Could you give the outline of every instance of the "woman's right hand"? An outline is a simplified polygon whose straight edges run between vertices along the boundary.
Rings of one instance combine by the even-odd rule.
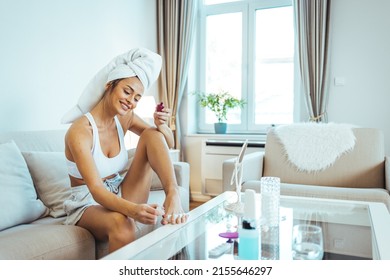
[[[158,205],[156,204],[135,204],[132,215],[128,215],[135,220],[144,224],[156,224],[158,215],[159,215],[159,211],[156,209]]]

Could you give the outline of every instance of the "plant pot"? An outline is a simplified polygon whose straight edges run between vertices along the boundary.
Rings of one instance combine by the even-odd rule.
[[[227,129],[227,123],[214,123],[214,127],[216,135],[217,134],[225,134]]]

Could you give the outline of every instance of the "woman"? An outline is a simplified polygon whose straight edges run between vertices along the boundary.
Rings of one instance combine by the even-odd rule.
[[[147,224],[155,224],[159,215],[163,214],[157,204],[146,204],[150,189],[153,170],[157,173],[164,187],[166,198],[164,203],[165,213],[162,219],[162,224],[186,222],[187,217],[183,212],[180,202],[178,186],[169,154],[169,150],[174,144],[172,132],[167,125],[170,114],[169,109],[154,113],[154,120],[155,128],[149,125],[133,112],[142,97],[145,89],[144,84],[149,85],[151,81],[142,83],[140,79],[142,75],[135,72],[133,63],[127,65],[115,67],[108,76],[103,95],[99,102],[87,113],[73,122],[68,131],[65,138],[65,150],[72,189],[72,197],[63,204],[68,215],[66,224],[76,224],[88,230],[99,240],[108,240],[110,253],[136,239],[136,230],[135,221]],[[124,146],[124,135],[127,130],[131,131],[140,136],[133,160],[127,171],[128,162],[127,152]],[[145,68],[143,73],[147,76],[149,71]],[[144,58],[138,57],[138,62]],[[120,69],[129,66],[127,70]]]

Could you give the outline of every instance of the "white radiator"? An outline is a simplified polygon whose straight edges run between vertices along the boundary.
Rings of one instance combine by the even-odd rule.
[[[204,195],[215,196],[222,192],[222,169],[223,161],[232,158],[237,157],[245,140],[221,140],[207,139],[202,142],[201,170],[202,178],[202,192]],[[264,141],[249,140],[246,154],[264,150]]]

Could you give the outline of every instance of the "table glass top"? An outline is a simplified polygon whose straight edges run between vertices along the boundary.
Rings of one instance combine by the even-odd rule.
[[[108,258],[119,259],[117,258],[148,260],[179,259],[199,260],[216,259],[237,259],[237,245],[240,239],[235,239],[234,234],[241,223],[241,216],[225,209],[226,202],[234,198],[235,192],[225,192],[191,211],[188,222],[184,224],[162,226],[112,254]],[[324,259],[373,259],[373,252],[377,251],[376,241],[372,229],[372,224],[369,204],[365,203],[295,197],[287,197],[281,196],[279,239],[276,248],[278,252],[278,259],[292,259],[291,253],[292,227],[300,223],[308,223],[321,226],[323,231],[325,252]],[[225,253],[221,255],[211,253],[212,249],[224,243]],[[262,244],[262,249],[267,257],[267,250],[273,251],[275,247],[268,244]],[[221,237],[226,233],[233,234],[232,238]]]

